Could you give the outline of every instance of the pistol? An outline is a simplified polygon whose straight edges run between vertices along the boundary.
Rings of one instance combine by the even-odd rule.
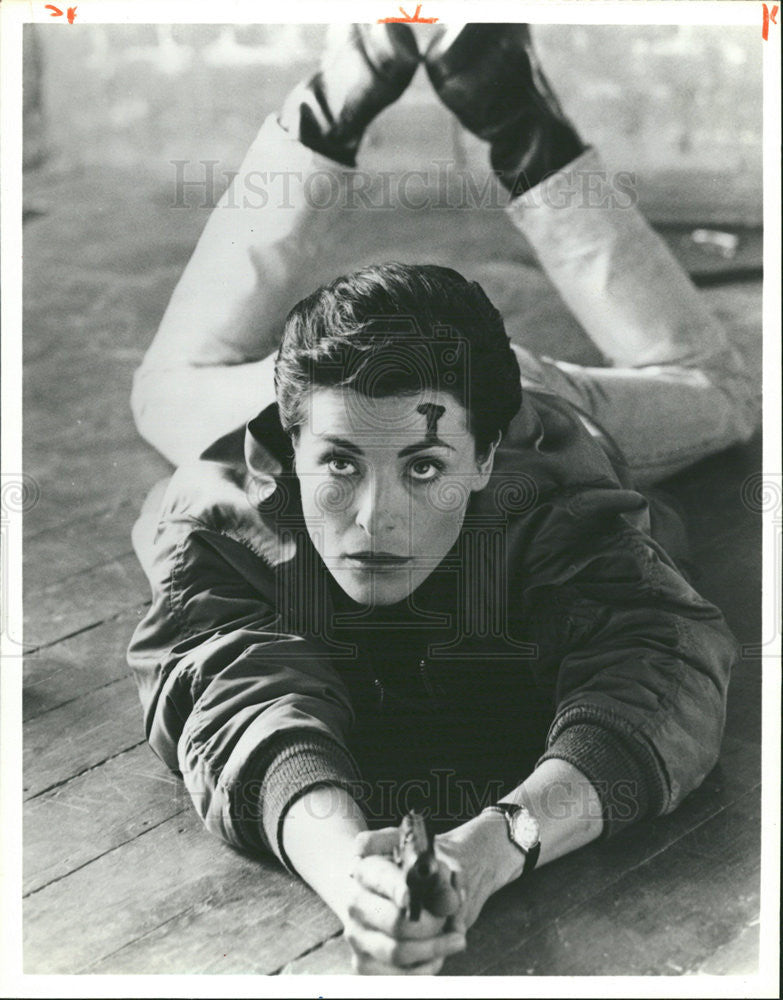
[[[439,868],[434,853],[432,840],[423,815],[413,810],[404,815],[399,828],[399,841],[394,853],[394,860],[402,869],[405,874],[409,893],[408,919],[418,921],[422,908],[431,908],[426,904],[435,902],[439,888]]]

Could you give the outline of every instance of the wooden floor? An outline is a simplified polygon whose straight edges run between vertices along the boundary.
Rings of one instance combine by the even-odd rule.
[[[24,964],[26,973],[256,973],[347,972],[338,922],[306,887],[272,862],[241,857],[204,832],[182,788],[144,743],[139,701],[124,661],[125,646],[149,596],[131,549],[129,531],[145,492],[169,468],[135,434],[128,407],[130,379],[201,227],[204,213],[171,209],[156,181],[109,172],[95,176],[32,177],[26,191],[32,211],[25,232],[26,290],[25,469],[40,485],[40,501],[25,517],[24,859]],[[688,513],[701,591],[721,606],[744,647],[731,686],[726,736],[720,765],[677,812],[539,870],[524,887],[512,886],[493,898],[469,936],[469,949],[444,969],[456,975],[753,973],[757,963],[759,899],[760,661],[760,524],[753,478],[760,466],[759,441],[702,462],[670,485]],[[744,280],[703,292],[739,338],[760,337],[760,282]],[[448,222],[438,216],[438,235],[468,254],[473,231],[463,220],[448,238]],[[500,219],[497,239],[488,242],[497,256],[525,258]],[[540,327],[532,345],[557,354],[550,327]],[[578,360],[588,350],[573,338],[560,353]],[[388,239],[402,241],[406,233],[398,226]]]

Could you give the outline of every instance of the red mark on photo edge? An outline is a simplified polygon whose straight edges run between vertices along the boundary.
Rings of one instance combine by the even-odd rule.
[[[430,24],[435,23],[440,19],[436,17],[424,18],[420,17],[421,4],[417,4],[415,12],[411,17],[402,7],[397,8],[402,12],[403,17],[392,17],[379,19],[377,23],[423,23]]]
[[[51,11],[50,17],[59,17],[63,16],[63,11],[51,4],[47,4],[44,8]],[[67,9],[67,20],[69,24],[73,24],[76,16],[77,7],[71,7]]]
[[[773,5],[771,13],[767,4],[763,2],[763,16],[762,37],[764,41],[768,41],[769,31],[769,23],[777,24],[776,17],[779,9],[778,5]]]

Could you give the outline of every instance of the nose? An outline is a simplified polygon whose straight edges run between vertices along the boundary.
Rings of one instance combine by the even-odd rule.
[[[377,537],[393,531],[400,525],[406,501],[405,491],[394,486],[386,477],[376,476],[368,476],[360,488],[356,510],[355,520],[368,536]]]

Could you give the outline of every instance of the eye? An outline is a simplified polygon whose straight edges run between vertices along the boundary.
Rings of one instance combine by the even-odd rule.
[[[327,459],[327,468],[332,475],[339,476],[347,476],[354,475],[357,471],[356,465],[349,459],[342,457],[333,455]]]
[[[412,479],[418,482],[424,482],[432,480],[438,476],[443,470],[442,463],[432,459],[420,459],[413,462],[409,467],[409,471]]]

